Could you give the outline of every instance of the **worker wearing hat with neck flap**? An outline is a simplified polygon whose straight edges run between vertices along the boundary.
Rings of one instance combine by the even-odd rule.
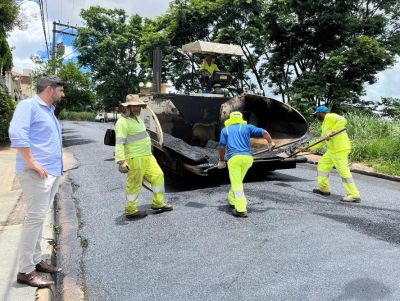
[[[124,108],[124,112],[123,117],[118,120],[115,126],[116,137],[115,154],[115,160],[119,167],[119,171],[123,173],[127,173],[126,192],[127,203],[125,207],[125,214],[127,218],[141,218],[147,216],[146,212],[143,212],[138,209],[138,199],[141,189],[144,177],[151,183],[153,194],[151,209],[161,211],[170,211],[173,209],[172,205],[165,203],[164,198],[164,177],[163,173],[151,151],[151,141],[144,123],[140,117],[141,108],[147,105],[140,99],[138,95],[130,94],[126,96],[126,102],[121,104]]]
[[[243,189],[243,181],[247,172],[253,163],[253,159],[251,151],[251,146],[250,137],[264,137],[268,142],[268,147],[271,151],[275,145],[272,141],[271,137],[267,131],[252,125],[248,125],[246,121],[243,118],[242,113],[236,111],[229,114],[231,115],[225,122],[225,127],[221,132],[219,146],[219,156],[218,169],[226,168],[225,155],[228,161],[228,168],[231,184],[231,188],[228,195],[228,200],[229,204],[233,209],[232,214],[237,217],[247,217],[247,201]]]
[[[208,54],[205,59],[204,59],[199,71],[200,71],[201,76],[200,81],[201,82],[203,87],[207,93],[210,92],[211,88],[211,80],[214,73],[214,72],[219,71],[218,67],[215,63],[215,54]]]
[[[323,105],[318,107],[314,114],[320,122],[322,122],[321,135],[329,139],[316,145],[310,148],[310,151],[316,151],[326,145],[327,150],[318,163],[318,189],[314,189],[312,192],[326,196],[330,194],[329,174],[334,166],[342,179],[342,183],[348,195],[340,199],[344,202],[360,202],[360,194],[355,184],[349,168],[348,156],[351,150],[351,144],[346,131],[344,131],[332,137],[332,135],[344,129],[348,121],[344,117],[334,113],[329,113],[329,108]]]

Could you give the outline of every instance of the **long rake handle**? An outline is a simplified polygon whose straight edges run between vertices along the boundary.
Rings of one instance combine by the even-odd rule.
[[[293,144],[299,141],[301,141],[301,138],[290,142],[277,146],[271,150],[273,151],[277,149],[281,148],[285,146]],[[270,151],[269,149],[264,149],[266,150],[261,150],[253,153],[252,156],[254,156]],[[216,164],[202,171],[204,172],[208,172],[210,170],[217,168],[217,164]]]
[[[280,145],[273,148],[272,151],[276,150],[277,149],[282,148],[282,147],[290,145],[300,141],[302,139],[296,139],[296,140],[283,144]],[[270,151],[269,149],[263,149],[265,150],[261,150],[253,153],[252,155],[254,156]]]
[[[328,137],[325,137],[312,144],[307,147],[308,148],[312,147],[320,143],[330,139],[331,138],[347,130],[346,129],[346,128],[343,129],[333,134]],[[303,150],[302,148],[301,150],[297,151],[292,154],[288,156],[288,158],[292,157],[304,151]]]

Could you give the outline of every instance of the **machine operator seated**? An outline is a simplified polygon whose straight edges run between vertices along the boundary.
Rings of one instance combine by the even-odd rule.
[[[200,68],[199,72],[201,76],[200,81],[202,85],[203,91],[207,93],[211,91],[211,79],[214,73],[214,72],[219,71],[218,67],[215,63],[215,56],[210,54],[203,60],[203,62]]]

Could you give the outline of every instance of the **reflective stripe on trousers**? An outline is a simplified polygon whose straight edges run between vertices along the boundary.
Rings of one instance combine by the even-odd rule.
[[[127,175],[126,189],[127,203],[125,207],[125,214],[131,214],[137,211],[138,201],[138,196],[142,188],[143,178],[145,177],[151,184],[153,192],[153,197],[152,204],[159,207],[164,204],[164,174],[153,155],[152,155],[128,159],[126,161],[129,167],[129,171]],[[132,196],[136,196],[137,197],[132,200]]]
[[[165,190],[164,185],[152,185],[152,189],[153,193],[158,193],[163,192],[164,194]]]
[[[138,197],[138,194],[127,194],[126,196],[126,200],[129,202],[130,201],[136,201]]]
[[[318,171],[318,176],[321,177],[329,177],[329,173],[323,172],[319,170]]]
[[[354,183],[354,181],[352,177],[350,178],[342,178],[342,182],[345,183]]]
[[[242,198],[245,197],[244,192],[245,191],[242,190],[238,191],[233,191],[234,197],[236,199]]]
[[[243,189],[243,181],[248,170],[252,166],[253,162],[253,157],[246,155],[236,155],[228,160],[228,167],[229,175],[231,183],[231,188],[229,192],[228,199],[230,204],[235,206],[235,209],[239,212],[243,212],[247,211],[247,201]]]

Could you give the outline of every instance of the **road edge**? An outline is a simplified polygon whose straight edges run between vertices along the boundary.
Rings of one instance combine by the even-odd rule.
[[[356,168],[350,167],[350,171],[354,173],[356,173],[369,176],[383,179],[398,182],[400,182],[400,177],[398,176],[394,176],[376,172],[372,171],[367,171]],[[318,160],[314,160],[309,158],[307,158],[307,163],[310,164],[316,165],[318,164]]]
[[[74,191],[74,185],[69,176],[69,171],[79,167],[79,163],[74,157],[72,153],[66,149],[63,149],[64,154],[65,170],[60,187],[60,197],[57,203],[57,213],[55,217],[61,230],[58,235],[58,241],[60,245],[60,256],[57,257],[58,263],[62,265],[64,269],[63,277],[57,280],[57,296],[64,300],[68,300],[81,301],[85,300],[85,296],[84,287],[85,287],[82,268],[82,258],[77,258],[75,250],[82,249],[79,233],[80,228],[79,213],[73,197]]]

